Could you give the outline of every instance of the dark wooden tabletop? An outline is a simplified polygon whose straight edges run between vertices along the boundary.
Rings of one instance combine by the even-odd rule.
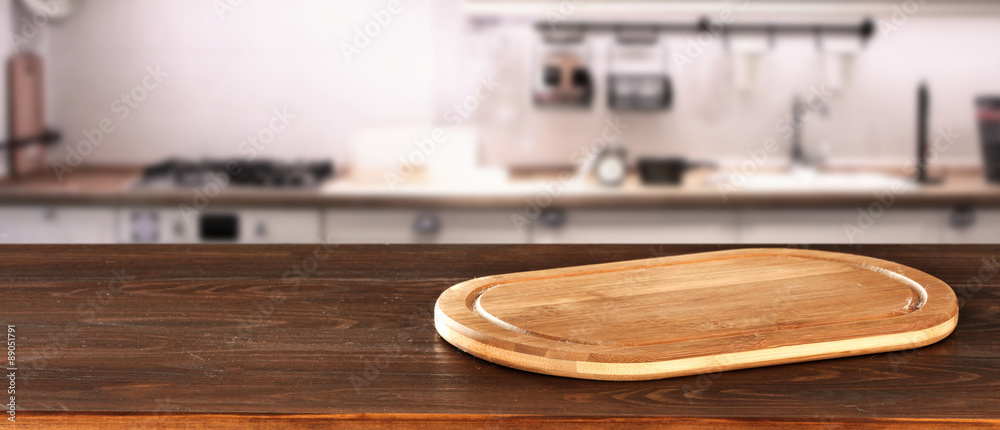
[[[14,326],[16,358],[16,425],[54,428],[231,427],[293,424],[300,427],[537,428],[542,423],[553,427],[582,428],[605,426],[715,428],[783,426],[793,428],[996,428],[1000,422],[1000,246],[816,246],[810,248],[855,253],[895,261],[937,276],[953,287],[961,301],[960,322],[952,335],[939,343],[916,350],[645,382],[606,382],[553,377],[503,368],[462,353],[441,339],[434,329],[432,311],[437,295],[457,282],[486,275],[725,249],[733,246],[358,246],[300,245],[292,246],[0,246],[0,325]]]

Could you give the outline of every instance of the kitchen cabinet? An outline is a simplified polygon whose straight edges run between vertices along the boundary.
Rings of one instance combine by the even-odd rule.
[[[1000,210],[980,210],[965,208],[957,208],[949,211],[947,222],[943,230],[943,243],[995,243],[1000,242]]]
[[[255,209],[243,210],[241,221],[247,227],[240,230],[240,243],[320,243],[325,241],[322,232],[322,226],[321,211],[313,209],[290,210],[282,209],[273,210]]]
[[[512,218],[524,215],[524,208],[502,209],[337,209],[303,208],[299,209],[221,208],[185,215],[175,207],[0,206],[0,243],[210,243],[214,242],[259,243],[522,243],[556,244],[565,243],[745,243],[749,244],[956,243],[996,243],[1000,238],[1000,209],[891,209],[868,220],[855,209],[579,209],[552,209],[518,226]],[[232,222],[232,237],[205,237],[203,216],[210,222]]]
[[[735,213],[728,210],[569,210],[561,220],[557,217],[548,218],[544,215],[532,222],[532,243],[735,243],[737,238]]]
[[[176,208],[124,208],[119,210],[117,230],[117,239],[119,243],[163,243],[167,244],[186,243],[191,243],[195,241],[196,234],[194,226],[185,222],[180,211]]]
[[[818,243],[841,244],[866,243],[941,243],[946,211],[937,209],[890,209],[880,214],[863,209],[758,210],[744,210],[739,213],[739,242],[751,244],[797,244]]]
[[[328,241],[334,243],[452,243],[456,244],[469,243],[528,243],[528,229],[518,229],[512,219],[512,215],[524,210],[505,210],[501,209],[485,210],[460,210],[380,209],[375,210],[345,209],[326,210],[324,218],[324,227]]]
[[[124,208],[120,210],[117,238],[122,243],[201,243],[228,242],[252,244],[281,243],[317,243],[323,241],[321,217],[319,209],[257,209],[243,208],[206,210],[201,212],[184,212],[175,208]]]
[[[782,244],[825,243],[836,244],[869,243],[942,243],[946,219],[946,211],[935,209],[925,210],[891,209],[881,214],[868,214],[864,217],[855,209],[812,209],[808,210],[780,209],[768,210],[569,210],[561,217],[552,217],[558,220],[557,225],[548,225],[544,216],[532,223],[532,243],[737,243]],[[953,235],[949,238],[960,243],[978,237],[974,232],[963,236]],[[983,230],[1000,222],[983,220]]]
[[[59,206],[50,207],[19,206],[15,207],[0,207],[0,243],[28,244],[26,243],[43,244],[63,243],[70,244],[102,244],[115,242],[116,213],[112,208]]]

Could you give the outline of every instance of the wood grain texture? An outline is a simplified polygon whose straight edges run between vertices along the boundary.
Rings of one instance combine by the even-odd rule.
[[[617,427],[731,428],[740,426],[806,428],[996,428],[1000,417],[1000,278],[997,269],[1000,246],[824,246],[811,249],[851,253],[893,261],[936,277],[954,287],[961,308],[958,327],[947,339],[920,349],[651,381],[611,382],[554,377],[508,369],[459,352],[437,335],[433,323],[433,303],[445,289],[464,280],[482,276],[732,249],[727,246],[0,246],[0,323],[17,325],[19,424],[58,428],[135,428],[146,420],[154,420],[148,428],[196,428],[300,425],[305,428],[339,425],[403,428],[520,428],[547,425],[575,429],[575,423],[615,420]]]
[[[808,250],[772,249],[745,249],[666,257],[484,277],[457,284],[440,295],[435,311],[435,326],[443,338],[464,351],[497,364],[544,374],[599,380],[647,380],[916,348],[939,341],[951,333],[958,319],[958,300],[948,285],[922,272],[892,262],[854,255]]]
[[[17,428],[60,430],[75,430],[83,428],[96,428],[104,430],[162,429],[177,428],[190,430],[205,429],[239,430],[281,428],[310,429],[395,429],[406,428],[440,430],[536,430],[540,428],[560,430],[597,430],[625,428],[636,430],[661,430],[665,428],[683,430],[746,430],[782,428],[801,430],[932,430],[944,428],[960,428],[964,430],[997,429],[1000,425],[1000,421],[994,420],[887,419],[876,421],[852,419],[837,420],[823,419],[724,419],[677,417],[639,418],[585,418],[556,416],[492,415],[347,414],[343,415],[310,414],[302,415],[177,414],[156,416],[140,414],[123,414],[39,413],[17,424]]]

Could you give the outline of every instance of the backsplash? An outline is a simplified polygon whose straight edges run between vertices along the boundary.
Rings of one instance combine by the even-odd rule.
[[[876,34],[867,46],[845,63],[844,84],[833,92],[823,70],[829,58],[818,51],[812,37],[780,37],[773,48],[759,56],[751,83],[737,87],[733,73],[742,66],[718,38],[712,40],[684,67],[667,62],[676,93],[672,109],[662,113],[618,113],[608,109],[604,93],[605,57],[611,38],[600,34],[588,37],[597,92],[589,110],[540,110],[532,105],[531,90],[537,67],[537,34],[527,19],[472,23],[464,19],[460,0],[433,1],[398,0],[398,14],[377,15],[392,2],[245,1],[236,7],[220,9],[201,0],[90,0],[70,21],[49,27],[38,45],[48,62],[50,122],[65,131],[66,142],[50,156],[62,160],[65,150],[109,118],[116,127],[84,161],[93,164],[139,164],[179,155],[192,158],[237,156],[245,138],[267,127],[277,108],[292,118],[263,153],[275,158],[348,158],[351,138],[361,130],[447,124],[449,110],[473,93],[486,77],[497,81],[497,89],[470,112],[479,130],[481,160],[488,165],[543,166],[570,164],[573,153],[600,136],[607,120],[617,117],[627,128],[620,139],[632,155],[672,155],[737,162],[772,137],[783,144],[778,156],[786,157],[787,118],[795,94],[821,93],[829,101],[825,109],[813,113],[804,130],[804,143],[832,163],[901,164],[913,159],[916,127],[916,89],[925,80],[932,91],[932,129],[948,132],[955,142],[939,157],[942,163],[962,165],[980,163],[973,99],[979,94],[1000,93],[1000,45],[1000,16],[916,15],[892,34]],[[668,34],[662,39],[669,56],[684,52],[694,35]],[[144,86],[150,69],[160,70],[163,80],[154,90]],[[358,38],[359,31],[378,25],[377,35]],[[129,115],[122,117],[122,106],[129,106]]]
[[[811,152],[824,154],[829,163],[898,165],[913,160],[916,140],[916,99],[918,83],[926,81],[931,89],[933,131],[948,135],[947,150],[939,153],[939,162],[951,164],[979,164],[979,143],[973,101],[978,94],[1000,92],[1000,48],[982,41],[1000,37],[1000,18],[933,17],[924,19],[915,18],[888,37],[877,34],[864,49],[844,60],[843,83],[839,89],[831,84],[823,68],[830,57],[817,50],[813,37],[779,37],[775,47],[757,58],[755,78],[744,88],[736,88],[734,72],[742,60],[727,50],[722,39],[712,39],[696,57],[688,57],[685,50],[695,36],[665,35],[675,93],[674,108],[664,113],[618,112],[608,109],[605,95],[606,51],[613,40],[607,34],[590,37],[598,92],[591,110],[542,110],[533,108],[529,91],[537,63],[526,53],[537,47],[537,35],[529,25],[493,30],[497,52],[491,53],[498,81],[504,82],[507,97],[496,97],[497,103],[483,119],[483,133],[490,156],[506,164],[566,164],[575,150],[599,137],[606,118],[618,117],[629,127],[621,139],[633,155],[673,155],[738,162],[771,137],[784,144],[790,134],[789,119],[795,94],[827,100],[826,107],[811,112],[805,124],[803,140]],[[674,53],[690,59],[682,68]],[[788,148],[784,145],[779,156],[787,158]]]

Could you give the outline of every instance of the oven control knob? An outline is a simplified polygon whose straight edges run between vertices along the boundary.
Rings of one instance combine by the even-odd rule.
[[[546,227],[551,228],[559,228],[564,227],[567,221],[567,215],[565,210],[560,208],[548,208],[543,210],[539,217],[541,224]]]
[[[155,212],[137,211],[131,213],[131,239],[132,243],[158,243],[160,240],[160,228],[159,215]]]
[[[423,235],[433,235],[438,233],[441,228],[441,223],[439,217],[433,213],[423,213],[418,215],[413,224],[413,229],[415,233]]]

